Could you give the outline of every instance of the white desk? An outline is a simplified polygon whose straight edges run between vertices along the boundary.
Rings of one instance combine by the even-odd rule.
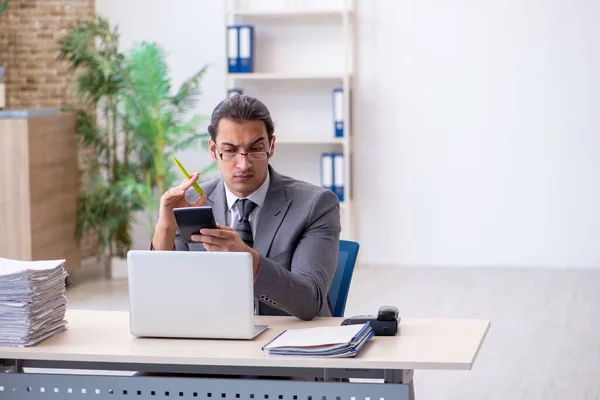
[[[284,329],[341,324],[341,318],[319,318],[307,323],[291,317],[257,317],[256,323],[269,325],[269,329],[253,340],[247,341],[136,338],[129,333],[129,316],[128,312],[84,311],[67,311],[68,330],[33,347],[23,348],[0,347],[0,361],[16,363],[16,372],[0,374],[0,399],[129,399],[193,399],[218,400],[241,399],[268,400],[313,400],[409,399],[413,369],[470,370],[491,324],[489,320],[401,319],[399,335],[392,337],[373,337],[356,358],[278,358],[266,355],[260,347]],[[207,377],[123,376],[21,373],[27,367],[139,371],[162,373],[220,375]],[[383,379],[386,384],[340,382],[335,378],[366,378]],[[310,381],[267,379],[280,376],[300,378],[322,378]],[[239,375],[258,377],[254,379],[239,379]]]

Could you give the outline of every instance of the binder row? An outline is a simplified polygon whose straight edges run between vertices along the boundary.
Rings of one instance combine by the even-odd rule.
[[[334,192],[337,196],[340,202],[344,202],[344,179],[345,181],[344,172],[344,153],[334,152],[336,153],[322,153],[321,158],[321,186]]]
[[[227,41],[228,69],[229,73],[249,73],[253,72],[254,64],[254,25],[229,25],[227,28]]]

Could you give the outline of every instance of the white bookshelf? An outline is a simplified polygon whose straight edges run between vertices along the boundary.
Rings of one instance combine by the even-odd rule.
[[[296,10],[298,9],[279,10],[267,9],[261,8],[263,9],[235,9],[229,12],[232,16],[253,17],[262,19],[275,18],[291,18],[298,19],[303,18],[332,17],[341,18],[352,13],[354,9],[338,9],[334,8],[316,9],[304,9]]]
[[[276,142],[278,145],[283,144],[335,144],[343,146],[345,142],[344,138],[329,137],[324,135],[315,136],[305,135],[302,136],[298,135],[294,136],[290,135],[284,135],[280,136],[278,134]]]
[[[270,110],[275,123],[276,149],[272,164],[279,173],[320,185],[320,154],[327,152],[339,152],[344,154],[344,200],[341,204],[342,230],[342,239],[356,240],[352,192],[352,127],[350,115],[350,99],[352,79],[354,68],[354,0],[227,0],[224,34],[228,25],[241,24],[250,24],[254,26],[254,68],[252,73],[229,73],[225,62],[225,94],[231,88],[241,88],[244,94],[259,98]],[[334,88],[343,88],[344,137],[334,137],[332,92]]]
[[[245,80],[277,80],[300,81],[306,80],[321,81],[343,81],[345,75],[339,74],[330,74],[308,73],[285,73],[271,72],[269,73],[228,73],[228,78],[242,81]]]

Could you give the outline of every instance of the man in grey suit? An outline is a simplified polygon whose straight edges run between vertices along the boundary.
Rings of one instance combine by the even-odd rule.
[[[250,252],[253,257],[255,305],[258,315],[292,315],[303,320],[310,320],[317,316],[332,316],[327,296],[337,263],[340,231],[340,214],[339,201],[334,193],[321,187],[278,174],[269,164],[275,149],[274,125],[268,110],[262,102],[249,96],[236,95],[219,103],[213,112],[208,130],[210,134],[209,149],[212,158],[217,162],[222,177],[202,184],[205,195],[199,197],[190,187],[200,176],[196,173],[176,187],[170,189],[161,197],[159,216],[151,247],[156,250]],[[204,229],[191,239],[196,243],[186,244],[178,233],[173,213],[175,207],[212,205],[219,229]]]

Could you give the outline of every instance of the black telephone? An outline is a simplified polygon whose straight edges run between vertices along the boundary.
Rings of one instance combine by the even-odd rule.
[[[398,328],[398,324],[400,320],[397,307],[391,306],[380,306],[377,316],[371,315],[358,315],[344,320],[341,325],[363,324],[368,321],[370,324],[376,336],[393,336],[397,334]]]

